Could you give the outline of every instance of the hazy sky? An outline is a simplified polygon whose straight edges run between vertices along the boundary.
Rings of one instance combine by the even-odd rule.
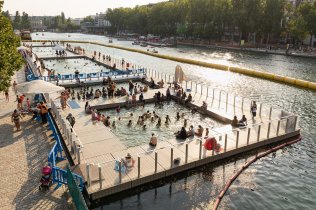
[[[107,8],[126,7],[132,7],[138,5],[161,2],[167,0],[4,0],[4,11],[9,10],[12,15],[18,10],[21,14],[24,11],[32,16],[51,15],[53,16],[59,14],[63,11],[67,17],[84,17],[89,15],[93,15],[100,12],[105,12]]]

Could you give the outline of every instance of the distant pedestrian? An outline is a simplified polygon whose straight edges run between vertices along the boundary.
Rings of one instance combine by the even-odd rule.
[[[9,92],[7,88],[4,92],[5,97],[7,102],[9,102]]]
[[[17,87],[17,82],[15,80],[12,85],[12,87],[15,93],[17,92],[16,85]]]

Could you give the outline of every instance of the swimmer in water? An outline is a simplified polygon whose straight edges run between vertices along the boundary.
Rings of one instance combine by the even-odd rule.
[[[158,127],[161,126],[161,118],[159,116],[158,121],[156,126]]]
[[[132,120],[129,120],[128,124],[126,125],[130,127],[132,124]]]

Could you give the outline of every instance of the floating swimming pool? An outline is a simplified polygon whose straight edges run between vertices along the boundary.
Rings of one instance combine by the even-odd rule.
[[[45,67],[51,70],[51,69],[56,71],[55,75],[56,73],[62,74],[74,74],[77,69],[80,73],[91,73],[104,72],[108,72],[111,70],[106,67],[102,65],[100,65],[88,59],[83,58],[79,58],[77,59],[66,59],[46,60],[44,61]]]
[[[39,58],[44,57],[55,57],[56,55],[56,51],[51,48],[53,47],[32,47],[32,52],[36,54]],[[73,53],[65,50],[67,54],[67,56],[72,56],[76,54]]]
[[[184,119],[187,119],[187,123],[186,130],[189,130],[190,125],[194,126],[195,132],[200,124],[204,129],[204,135],[205,133],[205,128],[210,128],[217,127],[225,125],[214,119],[208,117],[197,112],[193,113],[185,107],[172,101],[171,102],[167,102],[162,106],[155,106],[155,104],[146,104],[144,108],[140,106],[128,109],[122,108],[119,114],[115,112],[117,111],[112,109],[101,112],[107,116],[110,116],[110,122],[115,121],[116,125],[116,129],[112,129],[114,134],[118,136],[123,143],[128,147],[139,146],[148,143],[151,137],[151,134],[154,133],[158,137],[158,141],[164,141],[172,139],[176,139],[174,133],[179,130],[184,124]],[[139,117],[149,110],[152,114],[153,110],[161,119],[161,126],[156,126],[158,120],[157,118],[153,123],[149,117],[145,122],[147,128],[145,130],[141,125],[137,125],[138,116]],[[171,123],[165,125],[165,119],[166,115],[170,115]],[[176,118],[176,114],[178,111],[180,115],[184,114],[185,115],[178,120]],[[129,120],[132,120],[132,126],[127,126]],[[130,113],[134,113],[131,118]]]

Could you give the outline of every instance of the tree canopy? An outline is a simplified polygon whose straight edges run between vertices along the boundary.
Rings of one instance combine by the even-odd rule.
[[[314,28],[316,24],[315,17],[315,4],[307,3],[302,3],[294,10],[292,10],[289,2],[285,0],[175,0],[161,3],[138,6],[131,8],[125,8],[107,9],[106,16],[111,23],[114,32],[122,32],[126,31],[144,34],[150,33],[165,36],[174,36],[178,35],[199,38],[216,39],[220,39],[225,35],[229,34],[233,35],[239,31],[240,38],[249,41],[253,40],[255,42],[258,40],[269,42],[269,39],[273,37],[279,38],[285,31],[285,27],[291,27],[294,36],[299,33],[294,33],[294,30],[307,32],[311,34],[315,34]],[[252,34],[256,34],[254,38],[250,38]],[[292,21],[287,23],[288,19]],[[302,36],[296,38],[302,38]]]
[[[17,51],[17,47],[20,46],[20,38],[14,34],[13,29],[11,23],[7,17],[5,17],[1,12],[0,17],[0,59],[0,91],[4,90],[10,86],[11,76],[13,76],[15,71],[20,69],[21,66],[23,61],[21,56],[19,52]]]

